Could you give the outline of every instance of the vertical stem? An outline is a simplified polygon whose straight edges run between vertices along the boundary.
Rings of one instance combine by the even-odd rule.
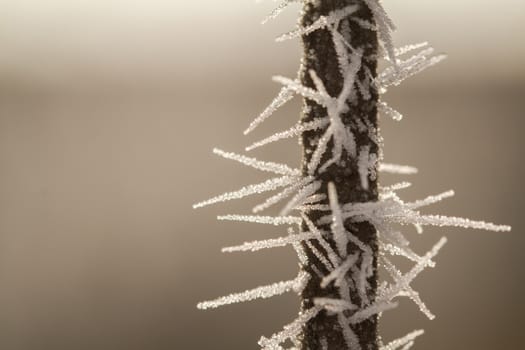
[[[376,142],[378,93],[372,84],[366,88],[370,93],[363,93],[354,82],[354,91],[347,100],[348,109],[340,115],[343,123],[353,134],[356,142],[357,155],[351,155],[344,151],[341,160],[331,165],[324,171],[316,170],[315,177],[323,183],[318,193],[327,194],[328,183],[334,183],[341,204],[376,201],[378,196],[376,176],[369,177],[368,186],[363,186],[358,168],[358,152],[364,147],[369,147],[370,154],[378,154],[379,150]],[[348,18],[343,19],[336,30],[341,33],[352,48],[363,50],[362,61],[356,80],[366,81],[368,76],[376,77],[378,50],[377,32],[357,23],[363,20],[373,24],[374,20],[371,12],[363,0],[320,0],[318,1],[305,1],[301,23],[304,27],[310,25],[321,16],[327,16],[333,11],[344,8],[352,4],[358,5],[359,9]],[[303,36],[304,52],[301,74],[302,85],[316,88],[308,71],[313,70],[323,82],[328,93],[336,98],[342,90],[344,79],[329,28],[324,28]],[[302,332],[302,350],[321,350],[327,345],[329,350],[348,349],[349,345],[339,321],[338,315],[323,311],[307,323]],[[321,297],[341,299],[340,290],[331,284],[324,288],[320,288],[321,276],[330,273],[308,246],[304,245],[309,261],[309,266],[302,267],[312,276],[302,294],[302,309],[306,310],[313,306],[314,298]],[[378,252],[377,235],[373,225],[367,222],[352,223],[348,219],[344,224],[346,229],[371,248],[373,255],[373,275],[368,278],[369,287],[366,292],[370,303],[375,299],[377,288],[377,262]],[[377,333],[377,317],[373,316],[360,323],[349,325],[359,340],[360,348],[368,350],[378,350]],[[317,142],[326,130],[307,131],[302,135],[303,157],[303,174],[307,176],[308,170],[307,164],[316,148]],[[327,116],[327,109],[310,100],[305,100],[302,121],[307,122]],[[361,308],[366,306],[366,301],[360,299],[356,290],[351,270],[346,275],[352,300]],[[332,158],[333,138],[329,143],[320,165]],[[327,212],[311,211],[305,213],[313,223]],[[347,247],[348,255],[358,252],[359,248],[350,242]],[[336,252],[333,236],[329,235],[326,239]],[[316,241],[312,239],[311,243],[322,253],[326,253]],[[318,225],[321,230],[330,231],[330,225]],[[353,311],[345,311],[345,316],[350,317]],[[352,49],[347,47],[348,53],[352,54]]]

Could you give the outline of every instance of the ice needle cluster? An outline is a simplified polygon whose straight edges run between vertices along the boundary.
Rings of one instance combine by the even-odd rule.
[[[354,97],[357,90],[365,99],[372,87],[383,94],[391,87],[444,59],[444,55],[436,55],[426,42],[394,48],[391,34],[395,27],[378,0],[364,0],[374,17],[374,24],[351,16],[359,7],[355,4],[320,17],[309,26],[297,28],[278,37],[278,41],[296,38],[320,30],[328,30],[331,34],[344,81],[342,90],[338,96],[330,96],[315,71],[308,71],[316,89],[301,85],[300,80],[278,76],[273,79],[282,85],[282,89],[270,104],[245,130],[245,134],[249,133],[295,96],[311,100],[326,108],[328,116],[309,122],[301,122],[245,147],[247,152],[282,139],[301,136],[304,131],[319,130],[321,135],[307,168],[307,174],[284,164],[262,161],[243,155],[214,149],[215,154],[261,171],[271,173],[272,177],[261,183],[249,185],[195,204],[196,208],[257,194],[271,193],[264,201],[254,207],[251,214],[218,216],[219,220],[240,221],[286,227],[286,234],[278,238],[243,243],[237,246],[223,248],[223,252],[253,251],[290,246],[296,251],[300,264],[305,267],[309,262],[303,247],[308,247],[329,272],[325,276],[319,271],[322,289],[332,284],[339,290],[340,298],[316,297],[312,309],[304,310],[281,331],[269,337],[262,337],[259,342],[262,349],[273,350],[284,349],[287,343],[294,344],[292,349],[300,348],[299,335],[303,326],[320,312],[336,315],[349,350],[360,350],[361,346],[352,326],[397,306],[397,298],[410,298],[429,319],[435,318],[410,284],[425,268],[435,266],[434,258],[446,242],[446,238],[442,238],[426,253],[421,255],[411,249],[408,239],[398,228],[403,225],[412,225],[420,234],[424,226],[449,226],[499,231],[509,231],[510,227],[455,217],[421,214],[420,209],[454,195],[453,190],[411,202],[402,201],[398,192],[410,186],[406,181],[381,188],[378,201],[361,203],[340,203],[336,188],[332,183],[328,184],[328,195],[318,193],[322,183],[315,177],[332,164],[341,162],[343,151],[357,160],[362,188],[367,189],[369,179],[375,180],[376,171],[401,174],[414,174],[418,170],[409,166],[384,163],[381,152],[372,154],[369,147],[357,148],[353,133],[342,123],[341,116],[346,110],[346,102]],[[374,78],[370,74],[361,80],[357,74],[361,67],[363,49],[351,47],[338,28],[342,20],[354,21],[365,28],[377,31],[388,66]],[[198,304],[198,308],[205,309],[293,292],[300,294],[311,277],[302,268],[296,277]],[[345,222],[358,223],[365,221],[375,226],[379,241],[379,263],[387,272],[390,278],[380,283],[374,300],[369,300],[368,278],[373,275],[373,254],[371,249],[345,228]],[[386,344],[379,342],[382,350],[409,349],[423,332],[419,330]],[[379,114],[399,121],[403,116],[383,101],[378,101]],[[403,274],[392,262],[391,256],[401,256],[413,263],[412,268]],[[263,22],[274,18],[292,3],[308,2],[313,0],[283,0]],[[282,208],[278,216],[265,216],[258,213],[281,202]],[[313,209],[324,213],[317,222],[312,222],[306,214]],[[348,241],[359,248],[357,252],[347,253]],[[320,163],[326,151],[333,156],[326,162]],[[381,150],[381,138],[376,136],[376,142]],[[367,129],[368,125],[357,126]],[[335,247],[327,241],[335,242]]]

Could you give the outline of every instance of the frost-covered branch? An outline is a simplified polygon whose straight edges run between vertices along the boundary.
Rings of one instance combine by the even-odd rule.
[[[277,38],[281,41],[300,37],[304,47],[302,63],[296,78],[277,76],[272,79],[283,86],[276,98],[250,124],[243,134],[250,133],[295,96],[302,97],[304,105],[302,119],[291,127],[250,144],[245,151],[250,151],[287,138],[297,137],[302,147],[303,161],[299,169],[282,164],[215,149],[214,154],[273,175],[265,181],[222,194],[196,204],[195,208],[255,195],[272,193],[252,210],[254,214],[264,211],[286,199],[277,215],[219,215],[218,220],[262,224],[288,227],[288,234],[281,237],[253,241],[221,249],[227,253],[287,247],[294,248],[301,266],[296,278],[263,286],[200,303],[197,307],[204,309],[275,296],[293,291],[301,297],[301,311],[296,319],[269,338],[263,337],[258,341],[262,349],[271,350],[295,349],[409,350],[423,331],[418,330],[385,345],[377,334],[378,315],[397,307],[397,298],[406,297],[412,300],[429,319],[435,318],[411,284],[422,271],[436,265],[434,258],[447,241],[443,236],[426,254],[417,253],[411,248],[409,239],[399,230],[400,226],[411,225],[420,233],[427,225],[482,229],[499,232],[511,230],[509,226],[450,216],[423,214],[420,210],[455,195],[452,190],[414,201],[403,201],[398,192],[410,186],[407,181],[385,186],[378,185],[378,173],[409,175],[419,172],[415,167],[384,162],[378,116],[384,116],[400,122],[403,115],[380,98],[389,88],[443,60],[445,56],[437,53],[426,42],[394,48],[392,39],[393,23],[379,0],[282,0],[263,22],[275,18],[293,2],[302,3],[301,19],[297,28]],[[403,256],[412,266],[405,274],[393,264],[391,256]],[[388,281],[379,281],[378,266],[384,267],[389,276]],[[378,72],[378,59],[385,58],[386,68]]]

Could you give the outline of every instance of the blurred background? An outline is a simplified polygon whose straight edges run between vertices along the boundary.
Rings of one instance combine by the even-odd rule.
[[[282,229],[215,221],[216,214],[245,213],[259,198],[193,211],[190,204],[262,179],[266,176],[210,154],[214,146],[239,153],[250,143],[292,125],[299,117],[300,100],[290,103],[247,138],[241,132],[280,89],[270,78],[274,74],[295,76],[301,51],[298,42],[275,44],[272,38],[294,27],[298,6],[291,7],[282,17],[262,27],[259,23],[276,3],[235,0],[221,1],[139,0],[0,0],[0,349],[13,350],[256,349],[260,335],[271,335],[295,317],[299,302],[295,294],[209,311],[197,311],[196,302],[296,276],[297,264],[293,250],[285,248],[251,254],[223,255],[220,247],[282,235]],[[513,225],[511,234],[454,229],[428,229],[422,237],[407,229],[415,250],[423,253],[444,234],[450,239],[433,269],[425,271],[413,284],[437,318],[430,323],[410,301],[384,316],[381,327],[386,341],[420,327],[427,331],[418,341],[416,349],[519,349],[525,341],[522,329],[525,304],[523,213],[525,74],[525,3],[520,0],[504,0],[480,5],[479,1],[384,0],[399,29],[395,37],[398,45],[429,40],[437,50],[450,54],[448,60],[388,92],[385,99],[406,116],[400,123],[382,119],[387,161],[418,166],[420,174],[414,177],[383,176],[384,185],[406,179],[415,185],[402,193],[409,200],[455,188],[457,196],[435,206],[427,212],[469,217]],[[253,153],[263,159],[299,164],[299,147],[291,140]]]

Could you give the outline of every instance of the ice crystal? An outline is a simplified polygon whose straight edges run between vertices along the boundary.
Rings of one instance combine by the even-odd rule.
[[[300,332],[302,328],[307,322],[318,314],[323,308],[316,306],[302,313],[293,321],[290,324],[286,325],[282,331],[273,335],[269,338],[263,337],[259,340],[259,344],[262,350],[268,350],[285,349],[281,347],[282,343],[289,339],[294,340]]]
[[[314,69],[307,72],[314,87],[304,86],[299,78],[292,79],[276,75],[273,80],[283,85],[277,96],[243,133],[248,134],[295,96],[300,96],[324,107],[327,116],[306,122],[300,121],[287,130],[275,133],[246,147],[246,152],[286,138],[302,137],[303,133],[316,130],[320,136],[311,143],[313,150],[306,166],[306,175],[299,170],[284,164],[261,161],[255,158],[215,149],[215,154],[261,171],[272,173],[272,177],[261,183],[245,186],[236,191],[225,193],[194,205],[195,208],[235,199],[280,190],[252,209],[254,213],[260,212],[290,197],[277,216],[259,215],[220,215],[219,220],[246,222],[288,227],[288,234],[282,237],[246,242],[240,245],[223,248],[223,252],[242,252],[290,246],[297,252],[301,271],[295,279],[259,287],[197,304],[203,309],[258,299],[264,299],[292,291],[300,294],[311,277],[306,271],[306,265],[320,280],[320,288],[336,288],[339,297],[318,296],[312,299],[313,307],[304,311],[281,331],[268,338],[262,337],[258,342],[263,350],[285,350],[285,343],[290,342],[295,350],[301,347],[299,336],[303,327],[319,313],[324,312],[336,317],[348,349],[361,350],[360,340],[354,331],[359,323],[396,307],[398,298],[410,298],[430,320],[435,317],[411,285],[415,278],[426,268],[435,266],[434,258],[447,240],[443,236],[427,253],[420,255],[411,249],[409,241],[399,229],[399,225],[411,225],[419,234],[426,225],[472,228],[494,231],[508,231],[511,227],[456,217],[423,214],[418,210],[455,195],[452,190],[411,202],[402,201],[398,192],[412,185],[402,181],[389,186],[378,186],[378,201],[340,203],[336,186],[332,183],[323,183],[322,174],[333,164],[341,166],[350,159],[357,167],[361,188],[366,190],[377,177],[377,172],[408,175],[417,173],[417,169],[410,166],[384,163],[382,153],[383,141],[378,129],[365,120],[355,117],[350,126],[343,124],[342,117],[359,97],[370,101],[374,89],[383,94],[391,87],[443,60],[445,56],[437,53],[426,42],[394,48],[391,34],[395,27],[379,0],[363,0],[362,6],[368,6],[373,16],[372,22],[353,15],[359,9],[358,5],[351,5],[317,18],[311,25],[297,28],[277,38],[281,41],[308,35],[316,31],[325,31],[330,35],[343,81],[340,93],[336,96],[330,96],[322,79]],[[363,56],[364,47],[353,47],[348,40],[352,35],[350,28],[351,21],[366,30],[377,31],[387,65],[375,78],[363,62],[372,58]],[[371,287],[369,280],[374,274],[374,258],[371,247],[363,243],[347,227],[364,221],[372,225],[377,233],[379,252],[377,263],[385,269],[391,279],[379,283],[374,300],[369,298]],[[385,345],[379,340],[380,350],[408,350],[424,331],[418,330]],[[398,122],[403,116],[381,99],[377,103],[378,113]],[[276,17],[294,1],[305,4],[316,0],[282,0],[263,22]],[[357,147],[354,132],[367,135],[379,148],[372,153],[370,146]],[[390,256],[402,256],[414,265],[405,274],[392,263]],[[309,262],[306,249],[322,264],[319,268]],[[319,212],[318,220],[312,221],[307,214],[312,211]],[[328,339],[320,338],[321,349],[328,349]],[[357,249],[349,252],[347,246],[350,241]]]
[[[397,64],[394,66],[388,67],[377,76],[376,83],[381,92],[386,92],[387,87],[394,85],[396,86],[406,79],[440,62],[447,57],[444,54],[434,55],[434,48],[426,48],[406,60],[397,59]]]
[[[295,2],[297,2],[300,0],[283,0],[277,7],[273,9],[269,15],[262,21],[262,24],[264,24],[270,20],[275,19],[282,12],[291,4]]]
[[[403,117],[401,113],[392,108],[386,103],[382,101],[379,101],[378,105],[378,109],[380,113],[389,117],[396,121],[400,121]]]
[[[231,159],[256,169],[282,175],[300,175],[300,171],[297,169],[292,169],[286,165],[272,162],[268,162],[258,161],[257,159],[240,155],[230,152],[226,152],[216,148],[212,151],[216,154],[222,157],[227,159]]]
[[[384,163],[380,163],[382,164],[379,164],[379,171],[382,172],[396,174],[400,174],[409,175],[418,173],[418,169],[414,167],[410,166],[393,164]]]
[[[289,101],[294,97],[294,92],[286,87],[283,87],[275,99],[271,103],[249,126],[244,132],[245,135],[252,131],[265,120],[273,114],[277,110]]]
[[[285,176],[283,177],[273,178],[264,182],[259,184],[251,185],[244,187],[239,190],[234,192],[230,192],[217,196],[205,201],[195,204],[194,208],[202,207],[220,202],[236,199],[242,198],[250,195],[255,194],[271,191],[284,186],[289,185],[296,179],[293,177]]]
[[[281,210],[280,215],[288,215],[290,211],[298,207],[299,207],[307,201],[312,204],[311,196],[321,187],[321,181],[315,181],[302,186],[301,190],[297,191],[297,194],[287,203],[285,207]],[[312,177],[307,177],[307,179],[312,179]]]
[[[282,225],[300,224],[302,220],[298,217],[287,216],[281,217],[264,216],[252,215],[224,215],[216,217],[218,220],[229,221],[237,221],[255,223],[268,224],[277,226]]]
[[[415,339],[425,333],[424,332],[423,330],[416,330],[401,338],[395,340],[387,344],[380,347],[380,350],[396,350],[402,347],[403,346],[405,350],[406,349],[406,345],[413,344]]]
[[[379,0],[364,0],[372,12],[373,15],[376,22],[378,32],[381,40],[380,41],[386,51],[386,55],[392,63],[396,64],[396,57],[392,38],[391,33],[395,29],[395,25],[386,12],[383,7]]]
[[[310,188],[318,188],[318,182],[311,183],[315,179],[312,177],[304,177],[289,185],[286,189],[279,193],[267,199],[265,202],[254,207],[252,211],[255,213],[264,210],[268,208],[289,196],[293,193],[297,192],[296,196],[294,196],[294,199],[305,192],[311,191]],[[286,206],[281,212],[281,215],[285,215],[288,214],[289,210],[288,211]]]
[[[324,288],[331,282],[335,280],[334,285],[336,286],[340,286],[342,281],[345,277],[347,272],[357,261],[360,255],[356,253],[348,256],[342,264],[338,266],[327,275],[322,278],[321,287]]]
[[[329,122],[328,118],[321,119],[317,119],[313,121],[305,123],[299,122],[295,125],[289,129],[285,131],[279,132],[260,141],[254,143],[246,148],[246,151],[250,151],[254,149],[258,148],[270,143],[278,141],[284,139],[302,135],[303,132],[306,131],[319,129],[325,127]]]
[[[258,287],[244,292],[232,294],[214,300],[202,302],[196,306],[201,309],[216,308],[224,305],[243,302],[258,299],[264,299],[292,291],[300,291],[304,283],[305,275],[299,275],[298,277],[292,280],[274,283],[270,285]]]
[[[287,245],[296,243],[307,240],[313,239],[317,236],[309,232],[303,232],[298,234],[292,234],[288,236],[284,237],[280,237],[275,239],[270,239],[258,241],[246,242],[243,244],[238,246],[226,247],[222,249],[222,252],[228,252],[251,251],[257,251],[263,249],[273,248],[278,247],[283,247]]]

